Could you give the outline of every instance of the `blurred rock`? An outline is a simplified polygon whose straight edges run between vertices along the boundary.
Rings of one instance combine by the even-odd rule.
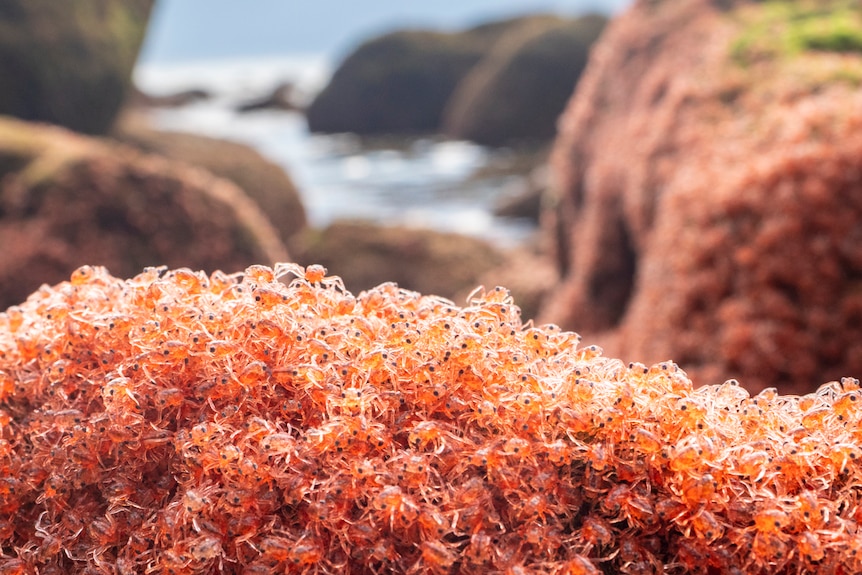
[[[698,381],[706,385],[737,377],[750,390],[776,385],[785,391],[804,392],[838,376],[862,376],[862,92],[862,53],[827,49],[827,34],[830,19],[853,10],[854,3],[836,0],[817,3],[763,3],[751,1],[665,2],[641,0],[611,24],[596,47],[575,97],[570,101],[552,157],[554,209],[545,213],[547,229],[556,240],[557,263],[562,279],[543,309],[540,319],[561,324],[604,346],[610,355],[647,363],[668,359],[677,361]],[[848,32],[862,36],[861,24]]]
[[[133,107],[152,107],[175,108],[210,99],[212,95],[209,91],[202,89],[193,89],[185,90],[171,94],[161,95],[154,95],[148,94],[133,86],[127,99],[126,104]]]
[[[495,204],[493,212],[497,217],[524,218],[539,223],[543,196],[548,186],[548,168],[545,164],[534,169],[528,174],[502,190],[502,195]]]
[[[81,264],[105,265],[118,277],[130,277],[146,266],[163,265],[196,269],[238,271],[253,263],[270,263],[290,257],[272,225],[261,210],[238,187],[203,170],[113,143],[84,137],[59,129],[0,117],[0,253],[0,309],[18,303],[42,284],[60,282]]]
[[[556,133],[556,122],[573,92],[586,63],[592,45],[600,35],[607,22],[604,16],[592,15],[576,19],[535,19],[504,35],[458,85],[446,107],[443,131],[451,137],[469,140],[485,145],[497,146],[550,141]]]
[[[0,6],[0,113],[25,119],[56,123],[84,133],[103,134],[109,129],[125,97],[153,2],[149,0],[113,0],[70,2],[51,0],[5,0]]]
[[[483,285],[487,288],[502,286],[510,291],[525,320],[535,317],[544,298],[558,278],[553,262],[539,247],[529,242],[523,246],[512,250],[499,249],[482,240],[463,235],[400,227],[388,227],[360,221],[338,221],[321,230],[309,230],[290,245],[291,252],[301,264],[322,263],[332,273],[342,277],[348,290],[356,293],[388,281],[396,282],[402,288],[417,291],[427,288],[432,293],[462,304],[477,286]]]
[[[292,83],[282,83],[275,88],[270,94],[264,97],[246,102],[237,106],[237,111],[242,112],[250,112],[260,110],[266,110],[270,109],[287,111],[300,109],[294,101],[294,87]]]
[[[524,245],[504,252],[504,261],[482,274],[477,283],[489,288],[503,286],[509,290],[516,304],[521,308],[521,315],[524,320],[534,319],[540,311],[542,304],[559,279],[558,272],[543,246],[533,241],[527,241]]]
[[[306,112],[310,129],[315,132],[351,132],[368,135],[383,134],[425,134],[440,131],[443,111],[457,85],[503,35],[538,20],[555,19],[547,16],[532,16],[479,26],[463,32],[447,33],[418,30],[393,32],[367,41],[348,56],[335,72],[329,84],[313,101]]]
[[[201,167],[217,176],[232,181],[260,206],[277,230],[282,241],[286,243],[291,237],[306,227],[306,215],[298,190],[285,170],[262,156],[249,146],[233,142],[186,133],[159,131],[148,128],[145,122],[132,113],[124,116],[112,134],[115,138],[144,150],[178,161]]]
[[[441,115],[446,102],[458,82],[479,59],[481,51],[470,39],[457,35],[420,31],[392,33],[364,44],[348,57],[336,71],[327,87],[313,100],[306,113],[310,130],[314,132],[352,132],[360,134],[415,134],[435,132],[440,125]]]
[[[342,277],[348,290],[356,293],[387,281],[397,282],[400,287],[411,290],[420,290],[461,302],[480,282],[483,275],[506,261],[503,253],[481,240],[455,234],[398,227],[386,227],[364,222],[343,221],[334,223],[322,230],[310,230],[298,241],[291,244],[291,252],[302,265],[318,263],[327,267],[331,273]]]

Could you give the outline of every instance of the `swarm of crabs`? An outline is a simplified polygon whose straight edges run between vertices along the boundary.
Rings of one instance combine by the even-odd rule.
[[[129,280],[117,279],[101,268],[81,267],[63,284],[42,288],[0,316],[0,574],[40,574],[479,573],[589,575],[601,573],[849,573],[862,571],[862,435],[859,382],[852,379],[829,383],[807,396],[781,396],[769,389],[752,398],[736,381],[698,388],[673,364],[625,364],[553,326],[525,325],[506,290],[476,291],[464,307],[385,284],[354,296],[319,266],[277,265],[272,269],[258,265],[233,275],[152,268]]]

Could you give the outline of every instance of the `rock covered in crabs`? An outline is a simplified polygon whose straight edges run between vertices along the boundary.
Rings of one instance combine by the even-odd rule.
[[[0,573],[551,573],[775,573],[852,572],[862,569],[857,502],[860,483],[860,392],[857,380],[833,382],[806,396],[781,396],[769,390],[752,397],[735,382],[697,389],[673,363],[627,365],[553,326],[525,325],[505,289],[477,290],[464,306],[385,284],[354,296],[320,266],[279,265],[272,269],[257,265],[233,275],[152,268],[129,280],[114,278],[103,268],[80,267],[66,283],[44,287],[0,317]]]

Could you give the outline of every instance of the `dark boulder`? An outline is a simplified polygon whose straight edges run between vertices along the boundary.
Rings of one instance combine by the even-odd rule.
[[[249,112],[261,110],[279,110],[286,111],[299,110],[300,108],[295,101],[294,94],[294,87],[292,83],[281,83],[271,93],[261,98],[250,100],[240,104],[235,108],[240,112]]]
[[[390,34],[367,42],[350,55],[336,71],[327,87],[313,100],[306,113],[310,130],[317,132],[352,132],[362,134],[417,134],[437,131],[445,105],[459,81],[480,59],[483,47],[467,36],[424,31],[405,31]]]
[[[132,72],[146,27],[153,0],[110,0],[71,2],[51,0],[4,0],[0,5],[0,113],[28,120],[49,122],[90,134],[103,134],[110,128],[130,86]]]
[[[370,40],[362,44],[340,64],[329,83],[306,110],[310,130],[316,132],[350,132],[369,135],[388,134],[421,134],[438,132],[442,125],[444,109],[459,83],[501,37],[535,21],[551,19],[547,16],[530,16],[481,25],[462,32],[447,33],[424,30],[409,30],[393,32]]]
[[[557,120],[574,91],[581,73],[586,65],[591,46],[600,35],[607,21],[603,16],[596,15],[573,19],[556,19],[536,20],[501,38],[481,61],[459,84],[447,106],[443,130],[447,135],[487,145],[497,146],[551,141],[556,133]]]
[[[161,95],[148,94],[133,86],[127,98],[126,104],[135,107],[168,108],[174,108],[181,107],[198,102],[209,100],[213,95],[205,89],[197,88]]]

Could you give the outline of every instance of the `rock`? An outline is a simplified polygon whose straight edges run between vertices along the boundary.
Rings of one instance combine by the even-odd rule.
[[[265,158],[249,146],[233,142],[193,134],[153,130],[132,113],[124,116],[112,134],[118,139],[150,152],[203,168],[217,176],[229,180],[238,186],[263,209],[285,243],[293,236],[304,229],[307,223],[305,210],[296,186],[283,168]]]
[[[458,82],[479,59],[481,50],[476,44],[463,36],[424,31],[395,32],[370,41],[358,48],[336,71],[327,87],[313,100],[306,113],[310,130],[314,132],[352,132],[360,134],[414,134],[435,132],[440,125],[443,108]]]
[[[494,204],[493,213],[497,217],[518,218],[528,219],[538,223],[541,212],[541,203],[542,189],[532,185],[528,177],[523,180],[503,189],[503,196]]]
[[[309,230],[290,244],[291,254],[304,264],[315,262],[325,265],[331,272],[343,277],[347,289],[357,292],[370,288],[384,281],[393,281],[406,290],[426,289],[461,304],[479,284],[489,288],[505,286],[509,289],[525,320],[535,316],[547,291],[558,279],[555,267],[542,246],[529,243],[515,249],[501,250],[482,240],[463,235],[400,227],[389,227],[361,221],[338,221],[321,230]]]
[[[357,292],[370,288],[384,281],[394,281],[402,288],[414,290],[420,287],[438,295],[461,302],[481,281],[482,275],[505,262],[504,255],[484,241],[456,234],[398,227],[386,227],[364,222],[342,221],[334,223],[322,230],[308,231],[301,241],[291,244],[291,252],[300,264],[319,263],[343,278],[347,289]]]
[[[576,96],[569,103],[552,156],[555,208],[547,213],[547,229],[556,240],[557,260],[562,279],[544,307],[541,318],[581,332],[620,357],[643,362],[672,358],[704,385],[737,378],[753,389],[775,386],[794,392],[811,391],[820,381],[862,374],[862,145],[862,53],[828,50],[830,22],[851,13],[851,3],[834,0],[810,6],[804,3],[710,2],[658,2],[642,0],[613,22],[595,49]],[[862,37],[862,25],[851,19],[850,33]]]
[[[137,151],[129,147],[79,136],[59,128],[0,118],[0,246],[0,309],[20,301],[41,284],[58,282],[82,264],[105,265],[119,277],[131,277],[147,266],[166,265],[208,270],[240,270],[252,263],[282,261],[288,254],[272,225],[260,209],[238,187],[203,170]]]
[[[503,194],[495,203],[493,214],[499,217],[518,218],[528,219],[538,223],[541,215],[542,198],[548,186],[548,168],[545,164],[535,168],[528,174],[520,178],[514,183],[503,189]]]
[[[247,112],[270,109],[288,111],[300,109],[294,101],[294,87],[292,83],[282,83],[275,88],[270,94],[262,98],[249,101],[241,104],[237,106],[237,111],[242,112]]]
[[[133,86],[127,100],[126,104],[135,107],[154,107],[171,108],[182,107],[196,102],[205,101],[211,98],[212,94],[206,90],[198,88],[186,90],[170,94],[160,95],[154,95],[148,94]]]
[[[445,110],[443,132],[455,138],[471,140],[484,145],[497,146],[550,141],[556,133],[556,123],[573,91],[586,64],[590,48],[601,33],[607,21],[604,16],[593,15],[575,19],[536,19],[518,28],[515,33],[504,35],[459,84]]]
[[[546,297],[559,279],[558,272],[545,247],[539,242],[528,240],[522,245],[503,252],[504,260],[482,274],[476,283],[489,289],[498,286],[504,286],[511,292],[514,302],[521,310],[521,316],[525,321],[536,318]],[[463,299],[455,302],[463,303]]]
[[[862,409],[860,382],[846,377],[805,396],[765,393],[753,397],[736,383],[698,389],[676,364],[626,364],[567,331],[522,321],[504,288],[478,290],[464,307],[386,283],[355,296],[322,267],[281,263],[229,275],[154,267],[128,280],[93,265],[80,268],[61,284],[44,286],[0,316],[0,399],[3,405],[3,506],[5,575],[27,573],[76,575],[121,572],[366,574],[531,573],[582,575],[649,573],[695,575],[859,573],[859,509]]]
[[[549,18],[542,16],[521,18],[483,25],[462,32],[446,33],[423,30],[398,31],[369,40],[360,46],[338,67],[329,83],[313,101],[306,112],[310,129],[315,132],[351,132],[368,135],[385,134],[425,134],[439,131],[445,106],[459,82],[501,36],[535,20]]]
[[[120,108],[131,82],[131,75],[153,2],[149,0],[105,0],[98,2],[57,2],[53,0],[10,0],[0,5],[0,78],[5,79],[0,86],[0,113],[25,119],[49,122],[90,134],[103,134],[108,130]]]

